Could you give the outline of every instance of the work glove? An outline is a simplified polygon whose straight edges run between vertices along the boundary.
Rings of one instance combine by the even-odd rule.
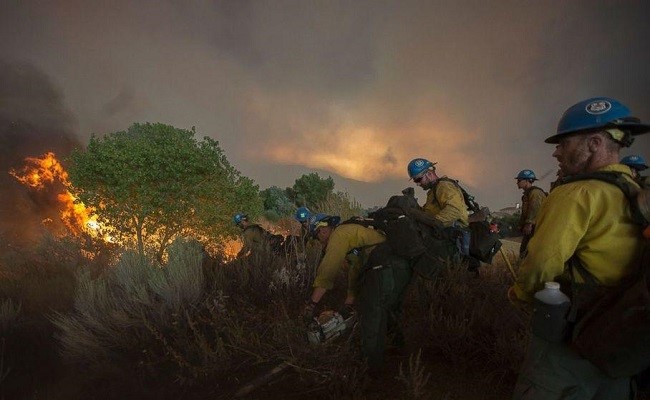
[[[346,320],[354,314],[356,313],[356,307],[352,304],[344,304],[343,306],[338,312],[342,317],[345,321]]]
[[[316,311],[319,304],[314,302],[310,299],[308,299],[305,303],[304,308],[303,306],[302,316],[303,322],[307,325],[311,324],[313,322],[316,315]]]

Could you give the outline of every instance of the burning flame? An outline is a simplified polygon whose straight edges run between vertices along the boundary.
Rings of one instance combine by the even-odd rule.
[[[225,243],[223,250],[223,255],[225,260],[228,261],[234,260],[241,249],[243,245],[241,240],[230,240]]]
[[[35,190],[40,191],[59,182],[64,186],[64,192],[58,194],[57,197],[61,210],[61,220],[75,235],[84,232],[96,237],[100,229],[100,226],[97,221],[97,215],[93,214],[93,210],[86,207],[83,203],[76,201],[76,197],[67,189],[71,187],[68,175],[64,168],[58,160],[53,152],[48,152],[39,158],[35,157],[27,157],[25,160],[25,165],[19,172],[13,169],[8,172],[23,184]]]

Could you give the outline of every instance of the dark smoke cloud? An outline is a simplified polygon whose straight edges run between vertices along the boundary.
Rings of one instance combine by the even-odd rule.
[[[413,157],[426,157],[438,162],[439,172],[461,179],[483,204],[496,208],[512,205],[521,198],[513,178],[520,169],[531,168],[541,175],[550,174],[541,184],[549,185],[557,165],[543,139],[552,133],[563,110],[583,98],[605,95],[620,99],[643,119],[650,120],[649,27],[650,1],[538,1],[534,2],[428,1],[209,1],[185,2],[144,0],[139,2],[120,0],[108,4],[78,1],[3,4],[0,16],[0,52],[15,60],[29,60],[50,76],[65,95],[65,101],[78,121],[79,137],[125,129],[134,121],[157,121],[187,128],[195,125],[199,133],[217,138],[236,167],[264,187],[291,185],[298,176],[314,171],[334,177],[338,189],[345,189],[367,206],[379,204],[408,185],[405,166]],[[648,134],[623,154],[641,153],[650,158]]]
[[[18,246],[37,239],[44,232],[43,220],[49,220],[48,227],[56,231],[64,228],[59,218],[56,195],[64,188],[60,185],[39,193],[28,189],[9,174],[9,170],[20,170],[24,166],[26,157],[39,157],[50,150],[61,158],[67,156],[74,147],[80,147],[79,142],[72,133],[74,121],[70,113],[63,104],[62,95],[45,74],[33,66],[25,63],[17,64],[0,60],[0,197],[2,201],[0,209],[0,253],[8,246]]]

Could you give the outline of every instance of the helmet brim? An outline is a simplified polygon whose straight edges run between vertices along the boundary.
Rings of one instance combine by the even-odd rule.
[[[650,132],[650,124],[632,123],[626,122],[624,123],[611,123],[600,128],[599,129],[616,128],[630,133],[630,135],[635,136],[643,134]],[[545,143],[552,144],[558,144],[560,140],[567,136],[575,134],[593,132],[599,130],[592,128],[587,129],[581,129],[565,132],[559,133],[551,136],[544,140]]]

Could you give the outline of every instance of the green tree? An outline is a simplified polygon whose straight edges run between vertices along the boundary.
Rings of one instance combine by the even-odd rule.
[[[261,214],[262,206],[257,185],[250,179],[242,176],[228,161],[217,141],[207,137],[200,141],[194,139],[195,129],[187,130],[158,123],[135,124],[126,130],[108,134],[101,138],[92,136],[86,150],[73,152],[70,158],[69,174],[73,192],[85,205],[96,209],[100,225],[110,227],[110,234],[122,242],[134,241],[140,254],[151,251],[160,260],[169,244],[177,237],[213,238],[218,239],[234,234],[235,230],[230,217],[236,212],[242,210],[251,215]]]
[[[334,186],[334,180],[330,177],[326,178],[322,178],[316,173],[304,174],[296,180],[292,188],[287,188],[289,198],[292,199],[297,206],[315,207],[320,202],[324,201],[333,192]]]
[[[267,218],[271,220],[276,220],[281,217],[288,216],[292,214],[295,208],[295,206],[288,197],[286,191],[276,186],[272,186],[261,191],[260,195],[263,201],[264,209],[264,213]]]

